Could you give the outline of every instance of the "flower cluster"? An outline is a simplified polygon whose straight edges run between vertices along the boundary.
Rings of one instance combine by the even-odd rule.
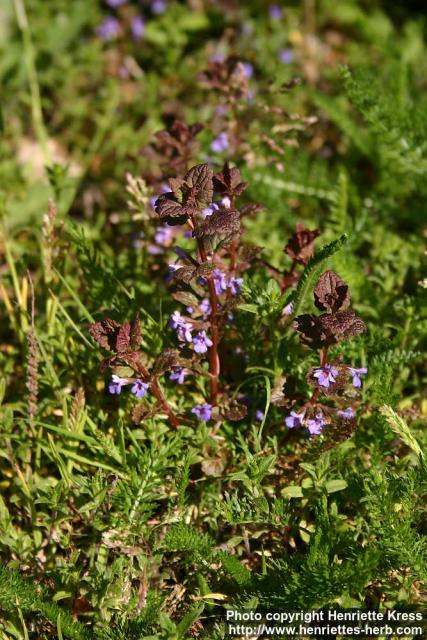
[[[143,382],[143,380],[139,379],[122,378],[115,374],[113,374],[111,383],[110,383],[108,388],[110,393],[114,395],[120,395],[122,387],[132,384],[131,391],[137,398],[141,398],[145,396],[151,384]]]
[[[322,366],[315,367],[311,373],[311,377],[316,380],[317,385],[325,389],[339,389],[349,376],[352,378],[352,385],[356,388],[361,388],[362,384],[362,380],[361,376],[366,375],[368,371],[367,367],[355,368],[345,365],[339,364],[335,365],[327,363]]]
[[[120,21],[116,16],[110,15],[104,18],[102,22],[95,30],[100,39],[106,42],[118,38],[121,34],[126,32],[126,27],[128,27],[132,36],[135,41],[139,41],[144,37],[145,29],[145,18],[139,14],[133,13],[129,19],[125,11]],[[167,6],[166,0],[153,0],[150,4],[150,9],[152,14],[157,15],[161,14],[166,10]],[[120,11],[121,7],[129,4],[127,0],[106,0],[106,3],[111,9]]]
[[[318,409],[314,412],[304,408],[299,412],[291,411],[288,417],[286,417],[285,422],[286,426],[291,429],[305,427],[311,436],[316,435],[320,435],[330,420],[321,409]],[[344,410],[337,411],[336,415],[340,418],[349,421],[354,419],[355,415],[353,407],[349,407]]]

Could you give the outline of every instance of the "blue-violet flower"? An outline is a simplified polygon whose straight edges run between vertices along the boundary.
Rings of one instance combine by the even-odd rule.
[[[331,365],[327,364],[322,367],[315,368],[313,375],[313,377],[317,379],[319,386],[327,388],[332,384],[336,382],[336,377],[340,371]]]
[[[203,405],[202,404],[198,405],[195,405],[192,409],[191,411],[200,421],[207,422],[211,419],[212,415],[212,406],[211,404],[207,404]]]
[[[351,368],[350,366],[349,370],[350,374],[352,377],[352,385],[356,388],[360,388],[362,385],[362,381],[360,376],[365,375],[367,374],[368,370],[366,367],[358,368]]]

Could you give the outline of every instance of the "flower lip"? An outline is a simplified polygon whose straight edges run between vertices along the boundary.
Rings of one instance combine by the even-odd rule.
[[[229,142],[228,133],[226,132],[221,132],[213,141],[211,144],[211,150],[217,153],[221,153],[227,150],[229,146]]]
[[[107,41],[114,38],[119,34],[120,28],[120,23],[116,18],[112,16],[108,16],[95,30],[97,35],[104,41]]]
[[[336,378],[339,373],[338,369],[329,364],[325,364],[324,366],[315,368],[314,370],[313,377],[317,379],[318,385],[325,388],[329,388],[333,384],[336,382]]]
[[[319,412],[314,418],[307,420],[306,426],[308,430],[311,435],[320,435],[326,423],[325,419],[322,413]]]
[[[112,378],[112,382],[109,384],[108,388],[110,393],[114,395],[119,395],[121,392],[121,388],[126,385],[129,384],[129,380],[126,378],[122,378],[119,376],[113,373]]]
[[[137,398],[141,398],[145,396],[147,392],[150,385],[149,383],[146,383],[141,380],[140,378],[136,379],[131,389],[131,393],[135,395]]]
[[[360,376],[365,375],[368,373],[368,369],[365,367],[357,368],[349,367],[349,372],[353,379],[352,380],[352,385],[356,388],[360,388],[362,385],[362,380]]]
[[[298,428],[302,426],[304,422],[305,410],[303,410],[299,413],[294,411],[291,411],[289,416],[286,417],[285,422],[286,426],[289,428]]]
[[[211,419],[212,415],[212,405],[210,404],[200,404],[194,406],[191,411],[200,421],[207,422]]]
[[[352,420],[355,416],[355,412],[353,408],[349,407],[343,410],[338,410],[336,415],[346,420]]]
[[[172,371],[169,377],[169,379],[174,380],[176,380],[178,384],[183,384],[186,376],[188,373],[188,369],[184,368],[185,367],[175,366],[177,367],[173,367]]]
[[[207,336],[206,331],[202,330],[197,333],[192,340],[195,353],[205,353],[209,350],[207,349],[213,345],[213,344],[209,337]]]

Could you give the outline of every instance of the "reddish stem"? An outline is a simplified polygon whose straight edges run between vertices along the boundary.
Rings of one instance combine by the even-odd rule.
[[[229,271],[231,276],[235,275],[236,262],[236,258],[238,245],[238,241],[235,239],[233,239],[230,246],[229,253],[230,262],[229,267]],[[230,194],[230,208],[233,209],[235,208],[234,196]],[[228,289],[226,295],[228,300],[231,296],[231,291],[232,290]]]
[[[162,408],[167,415],[169,420],[171,424],[175,428],[179,426],[180,422],[176,415],[173,412],[158,384],[157,380],[153,379],[150,384],[150,387],[153,394],[162,407]],[[143,364],[139,361],[135,362],[135,366],[138,371],[145,379],[149,378],[149,373]]]
[[[211,308],[210,322],[211,326],[211,335],[212,345],[209,350],[209,358],[210,380],[211,391],[210,395],[211,399],[211,404],[215,406],[217,404],[218,388],[218,381],[220,370],[220,366],[218,354],[219,333],[218,328],[218,303],[214,280],[212,273],[209,273],[207,278]],[[207,256],[202,239],[197,239],[199,253],[201,262],[207,262]]]
[[[327,362],[328,351],[328,347],[324,347],[326,348],[320,350],[320,367],[324,367]],[[320,389],[316,388],[313,393],[311,398],[309,402],[313,406],[314,406],[320,393]]]

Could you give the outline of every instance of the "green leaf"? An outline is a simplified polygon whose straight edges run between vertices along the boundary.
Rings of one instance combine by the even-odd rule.
[[[425,455],[418,442],[413,435],[405,421],[388,405],[383,405],[380,409],[380,413],[381,413],[392,430],[408,447],[418,455],[421,460],[425,460]]]
[[[190,628],[196,621],[200,616],[204,608],[203,604],[189,610],[184,616],[181,620],[177,626],[178,636],[180,638],[186,638],[186,633]]]
[[[289,486],[282,490],[281,494],[286,497],[291,498],[302,498],[303,496],[303,492],[301,487],[297,485],[289,485]]]
[[[325,488],[328,494],[329,494],[344,490],[348,485],[346,481],[342,479],[337,479],[333,480],[330,480],[325,483]]]

